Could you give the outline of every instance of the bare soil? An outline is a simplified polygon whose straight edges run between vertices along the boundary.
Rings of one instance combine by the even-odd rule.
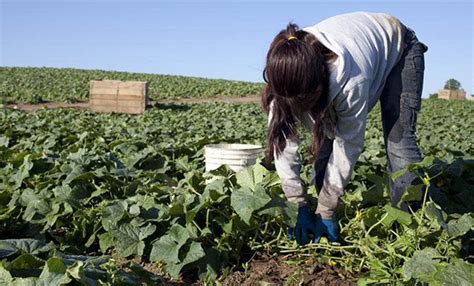
[[[268,283],[271,285],[339,285],[343,286],[356,285],[353,281],[354,277],[345,271],[334,266],[324,265],[316,263],[310,259],[304,262],[304,266],[301,263],[295,264],[295,260],[287,256],[280,256],[278,257],[262,257],[251,261],[247,271],[236,271],[227,276],[223,282],[223,285],[242,285],[246,286],[257,285],[262,285],[262,283]]]
[[[297,260],[293,257],[289,256],[281,256],[275,257],[263,256],[250,261],[246,270],[237,270],[230,273],[220,284],[227,286],[242,285],[246,286],[261,285],[313,285],[317,286],[322,285],[334,285],[349,286],[356,285],[354,281],[355,277],[338,267],[320,264],[311,259],[305,261]],[[189,278],[183,277],[177,280],[171,280],[162,275],[162,269],[155,263],[145,263],[136,258],[132,260],[122,259],[117,260],[119,267],[127,271],[131,261],[137,263],[145,270],[159,277],[159,285],[171,285],[175,286],[188,285],[203,285],[202,282],[190,280]],[[294,261],[302,261],[297,263]]]
[[[216,102],[233,104],[256,103],[260,102],[260,96],[249,96],[247,97],[225,97],[203,98],[188,98],[166,99],[155,101],[149,102],[151,107],[160,105],[161,104],[192,104],[209,103]],[[7,104],[6,108],[22,110],[28,112],[33,112],[39,109],[69,108],[80,109],[88,109],[89,107],[88,102],[67,103],[59,102],[44,102],[46,103],[31,104],[19,103],[11,104]]]
[[[227,103],[235,104],[254,103],[259,103],[261,99],[260,100],[260,96],[248,96],[244,97],[224,97],[202,98],[190,98],[170,99],[166,99],[157,101],[158,103],[163,104],[178,104],[182,103],[186,104],[199,103],[210,103],[214,102]]]
[[[69,103],[51,102],[46,102],[48,103],[28,104],[20,103],[12,104],[8,104],[7,103],[6,108],[22,110],[28,112],[33,112],[40,109],[45,109],[66,108],[87,109],[89,105],[88,102]]]

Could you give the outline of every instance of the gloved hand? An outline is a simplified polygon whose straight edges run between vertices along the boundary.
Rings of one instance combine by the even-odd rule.
[[[303,245],[309,243],[309,238],[308,233],[310,232],[316,235],[316,230],[317,232],[316,225],[314,219],[314,215],[309,206],[303,206],[299,208],[297,218],[296,227],[288,227],[288,235],[291,241],[293,238],[293,231],[295,235],[298,245]]]
[[[322,235],[326,235],[327,237],[330,242],[337,242],[339,229],[336,219],[323,219],[320,215],[316,215],[315,226],[316,224],[316,229],[314,242],[318,244]]]

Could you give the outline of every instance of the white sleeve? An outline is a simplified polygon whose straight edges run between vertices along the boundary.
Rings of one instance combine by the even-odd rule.
[[[355,164],[363,149],[366,124],[368,113],[368,101],[369,85],[367,81],[363,81],[347,89],[347,94],[341,94],[340,98],[336,98],[334,103],[337,119],[335,137],[333,144],[333,151],[330,157],[326,168],[323,186],[319,196],[318,205],[318,209],[328,212],[333,212],[337,206],[339,197],[344,193],[344,189],[350,179]],[[332,216],[329,213],[325,216]]]

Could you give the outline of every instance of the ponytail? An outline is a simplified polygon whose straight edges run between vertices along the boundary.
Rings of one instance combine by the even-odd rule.
[[[272,117],[268,127],[267,136],[267,159],[272,160],[275,153],[278,157],[285,148],[287,139],[294,139],[297,135],[295,123],[306,111],[312,116],[314,123],[312,130],[312,142],[309,150],[312,160],[316,160],[319,155],[321,145],[325,135],[323,122],[329,102],[328,90],[329,86],[329,73],[326,61],[336,56],[332,52],[321,44],[314,35],[299,29],[297,25],[290,23],[285,30],[281,31],[273,40],[268,51],[263,77],[266,83],[262,96],[262,110],[269,115],[271,107]]]

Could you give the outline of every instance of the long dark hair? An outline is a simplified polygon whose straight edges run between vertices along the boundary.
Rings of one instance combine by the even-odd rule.
[[[313,34],[299,29],[297,25],[290,23],[286,28],[278,33],[273,40],[268,51],[263,76],[266,83],[262,96],[262,109],[268,114],[272,108],[272,119],[269,123],[267,137],[267,160],[273,159],[274,153],[278,156],[282,153],[286,145],[286,138],[293,138],[297,137],[296,122],[306,111],[311,115],[314,121],[312,132],[312,143],[309,150],[313,160],[316,160],[319,155],[321,145],[325,135],[324,131],[323,122],[329,102],[328,90],[329,86],[329,73],[327,65],[327,61],[337,56],[334,53],[321,44]]]

